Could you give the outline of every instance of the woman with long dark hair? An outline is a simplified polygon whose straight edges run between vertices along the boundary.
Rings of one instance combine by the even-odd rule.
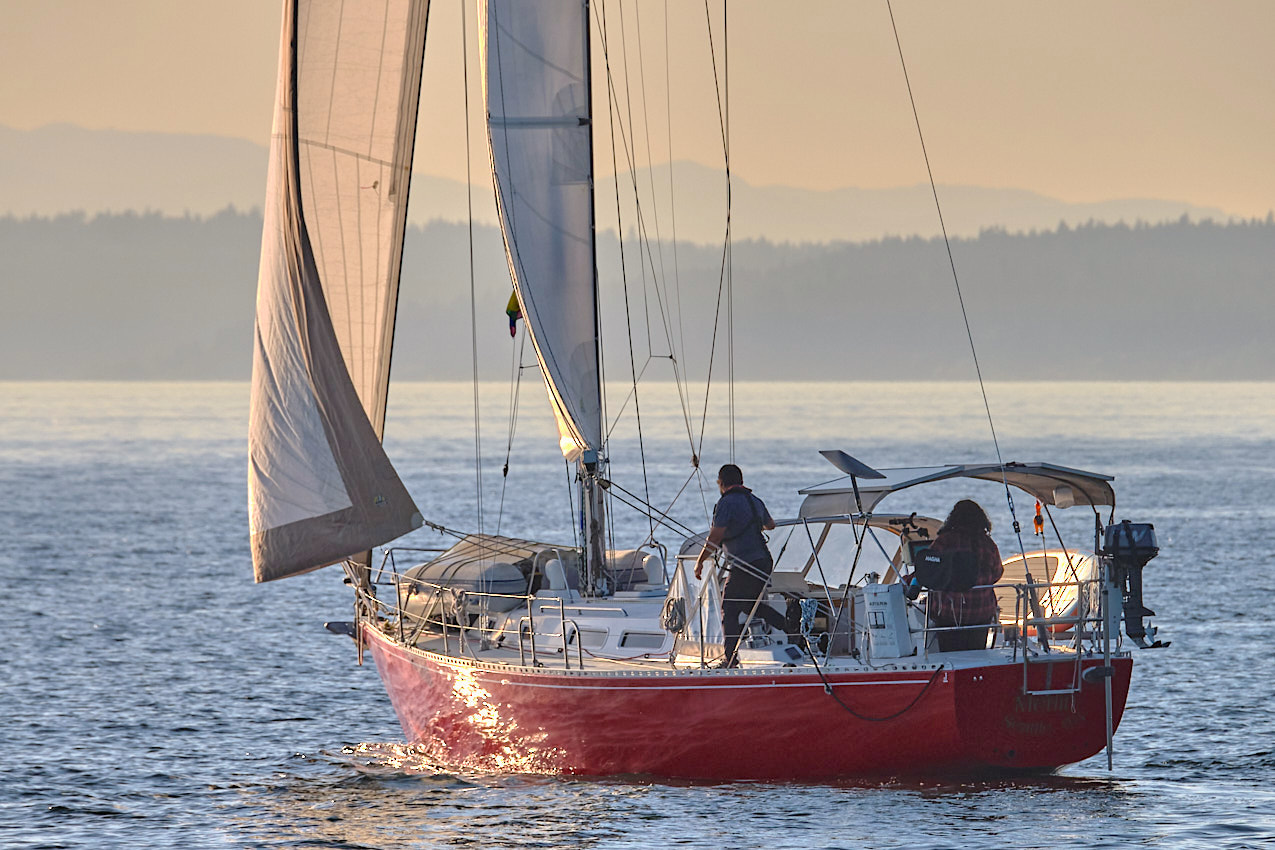
[[[1004,571],[999,550],[990,535],[992,524],[983,510],[974,500],[962,499],[955,504],[928,551],[935,554],[970,553],[975,563],[974,589],[963,591],[930,591],[928,595],[928,616],[933,625],[941,627],[960,627],[960,631],[945,631],[938,634],[940,649],[945,651],[986,648],[988,629],[975,627],[993,624],[997,617],[997,599],[991,585],[1000,580]]]

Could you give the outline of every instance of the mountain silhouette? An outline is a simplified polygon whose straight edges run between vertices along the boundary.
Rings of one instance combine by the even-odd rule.
[[[229,206],[245,211],[262,206],[268,150],[249,141],[215,136],[91,130],[61,123],[27,131],[0,126],[0,214],[53,216],[66,212],[158,212],[170,215],[211,215]],[[793,242],[863,241],[888,236],[937,235],[940,230],[929,185],[882,189],[830,188],[819,190],[750,184],[746,175],[734,174],[730,191],[733,238]],[[624,218],[619,228],[627,235],[638,227],[638,205],[647,237],[710,244],[720,242],[725,231],[726,185],[723,169],[679,161],[596,182],[600,229],[614,229],[615,192],[618,182]],[[972,237],[988,227],[1012,231],[1052,230],[1062,221],[1073,227],[1089,221],[1156,223],[1180,218],[1225,220],[1225,211],[1171,200],[1119,199],[1088,203],[1067,203],[1026,190],[939,185],[949,234]],[[467,220],[470,196],[478,224],[497,223],[490,182],[477,183],[470,194],[464,183],[426,174],[429,165],[418,160],[412,188],[411,223]],[[670,193],[677,207],[675,233]]]

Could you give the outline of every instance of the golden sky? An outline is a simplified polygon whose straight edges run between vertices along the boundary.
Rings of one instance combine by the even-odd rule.
[[[1150,2],[895,1],[894,8],[935,176],[940,183],[1025,188],[1072,202],[1138,197],[1180,200],[1246,216],[1264,216],[1275,200],[1275,2]],[[218,134],[267,143],[277,63],[279,4],[270,0],[220,0],[213,4],[166,0],[5,0],[0,10],[0,124],[26,130],[54,122],[123,130]],[[731,155],[733,171],[750,182],[815,188],[908,186],[926,180],[885,2],[730,0],[729,26]],[[648,125],[651,162],[670,159],[666,118],[673,123],[672,157],[719,166],[722,158],[703,4],[695,0],[595,0],[595,12],[607,11],[613,69],[628,63],[632,108],[644,164]],[[474,0],[434,0],[416,170],[461,179],[465,173],[460,75],[460,8],[468,10],[470,42],[474,38]],[[481,132],[474,126],[474,169],[487,169]],[[712,0],[718,60],[722,60],[721,3]],[[611,147],[603,139],[597,153],[600,171],[609,172]],[[672,39],[666,54],[663,43],[666,12]],[[666,55],[673,95],[665,95]],[[476,70],[471,105],[478,110]]]

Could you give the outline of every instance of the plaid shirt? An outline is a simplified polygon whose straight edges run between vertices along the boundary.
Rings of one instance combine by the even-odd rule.
[[[994,590],[989,587],[962,592],[928,591],[928,618],[937,626],[962,626],[992,623],[996,620],[998,608]],[[1004,571],[999,549],[987,533],[958,530],[942,530],[936,537],[929,551],[936,553],[959,551],[969,551],[974,554],[977,566],[975,586],[991,585],[1000,580]]]

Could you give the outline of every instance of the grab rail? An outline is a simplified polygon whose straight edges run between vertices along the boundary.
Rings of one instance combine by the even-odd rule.
[[[533,665],[535,664],[536,649],[535,644],[535,632],[533,619],[529,616],[525,616],[519,619],[518,628],[519,657],[521,666],[526,666],[526,659],[524,650],[523,633],[523,624],[527,623],[531,646],[531,654]]]
[[[629,616],[629,612],[621,606],[599,606],[574,604],[561,597],[549,597],[530,594],[509,594],[457,589],[447,584],[406,577],[398,573],[391,563],[391,582],[395,588],[394,601],[382,600],[373,595],[363,597],[397,630],[400,641],[413,646],[427,629],[441,640],[444,654],[451,652],[453,632],[460,652],[466,653],[466,638],[473,639],[475,631],[486,647],[491,639],[510,634],[507,619],[499,629],[490,615],[491,603],[496,600],[517,600],[514,609],[525,608],[527,613],[519,618],[517,625],[519,664],[537,664],[537,637],[560,637],[565,669],[571,669],[570,654],[572,639],[576,643],[577,669],[584,668],[582,629],[575,618],[566,616],[566,610]],[[551,614],[555,612],[559,632],[538,632],[537,616],[547,612]]]

